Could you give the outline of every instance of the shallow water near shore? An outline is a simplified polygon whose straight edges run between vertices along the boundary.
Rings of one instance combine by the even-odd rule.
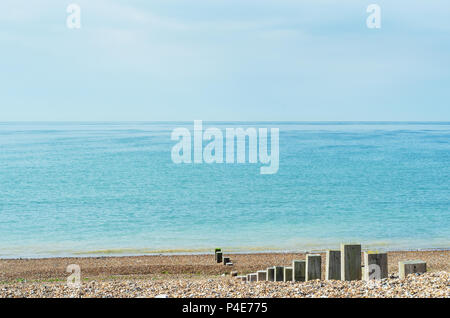
[[[204,123],[205,128],[250,127],[278,127],[280,131],[280,168],[276,175],[260,175],[259,164],[174,164],[171,159],[171,150],[175,142],[170,139],[171,130],[178,127],[192,128],[193,122],[179,123],[0,123],[0,258],[61,256],[132,255],[151,253],[201,253],[220,246],[231,252],[254,251],[306,251],[338,247],[339,242],[361,242],[365,248],[382,250],[450,248],[450,123]]]

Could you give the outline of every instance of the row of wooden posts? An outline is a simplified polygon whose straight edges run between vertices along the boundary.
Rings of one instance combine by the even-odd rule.
[[[218,263],[223,263],[223,264],[228,266],[232,266],[233,264],[230,259],[229,257],[223,257],[223,254],[221,249],[220,248],[216,248],[215,251],[215,261]]]
[[[364,252],[364,264],[362,267],[361,244],[341,244],[340,250],[328,250],[326,253],[326,271],[325,276],[326,280],[347,280],[345,281],[358,280],[382,279],[388,277],[388,262],[387,253],[369,252]],[[292,266],[275,266],[243,276],[235,276],[239,279],[250,282],[259,281],[305,281],[321,279],[322,275],[322,260],[320,254],[306,254],[306,260],[293,260]],[[419,260],[399,261],[399,276],[402,280],[409,274],[414,273],[422,273],[426,272],[426,262]],[[221,264],[223,255],[221,249],[216,249],[215,254],[215,260]],[[232,265],[230,259],[223,258],[224,265]]]

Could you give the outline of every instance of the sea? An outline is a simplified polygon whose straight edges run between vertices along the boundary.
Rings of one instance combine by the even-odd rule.
[[[208,253],[218,247],[227,252],[304,252],[339,248],[340,243],[361,243],[364,250],[450,249],[450,122],[203,122],[204,128],[279,128],[279,168],[276,174],[260,174],[261,163],[174,163],[171,156],[172,149],[177,142],[170,138],[175,128],[193,129],[193,122],[0,122],[0,258],[15,258]]]

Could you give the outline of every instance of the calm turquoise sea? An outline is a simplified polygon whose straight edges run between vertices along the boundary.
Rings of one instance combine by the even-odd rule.
[[[220,246],[228,251],[306,251],[337,247],[340,242],[360,242],[370,249],[450,248],[450,123],[204,123],[205,128],[276,127],[280,129],[280,168],[276,175],[260,175],[259,164],[173,164],[171,158],[171,131],[178,126],[192,129],[193,122],[181,123],[0,123],[0,257],[33,257],[79,255],[125,255],[170,252],[204,252]]]

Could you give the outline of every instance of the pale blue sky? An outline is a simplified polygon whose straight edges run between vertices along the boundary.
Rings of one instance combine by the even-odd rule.
[[[0,8],[0,121],[23,120],[61,120],[68,121],[91,120],[250,120],[324,121],[329,120],[450,121],[450,2],[445,0],[372,1],[356,0],[339,1],[311,0],[89,0],[1,0]],[[381,4],[382,28],[377,30],[366,28],[366,7],[372,3]],[[66,27],[66,6],[77,2],[81,7],[81,30],[71,30]]]

